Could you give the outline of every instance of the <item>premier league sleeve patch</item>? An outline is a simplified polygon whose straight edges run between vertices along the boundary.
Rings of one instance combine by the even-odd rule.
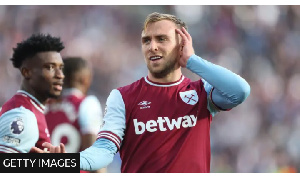
[[[11,132],[14,134],[21,134],[23,132],[24,128],[24,124],[21,118],[18,118],[14,120],[11,124]]]

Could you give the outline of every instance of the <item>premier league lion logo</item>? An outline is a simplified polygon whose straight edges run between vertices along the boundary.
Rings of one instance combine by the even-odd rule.
[[[11,132],[14,134],[21,134],[24,129],[24,124],[21,118],[17,118],[16,120],[11,123]]]

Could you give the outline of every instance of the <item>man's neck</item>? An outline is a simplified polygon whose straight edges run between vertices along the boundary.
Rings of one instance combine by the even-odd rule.
[[[20,89],[25,91],[37,99],[38,101],[44,105],[45,105],[47,98],[44,98],[44,99],[35,92],[27,83],[23,81],[21,86]]]
[[[174,72],[170,73],[164,77],[162,78],[157,78],[148,71],[148,77],[152,82],[161,83],[170,83],[175,82],[179,80],[181,78],[182,74],[181,70],[175,70]]]

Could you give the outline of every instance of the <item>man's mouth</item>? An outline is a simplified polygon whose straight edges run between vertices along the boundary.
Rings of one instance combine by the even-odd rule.
[[[55,90],[62,91],[63,87],[62,88],[63,83],[54,83],[53,85]]]
[[[162,56],[152,56],[149,58],[151,61],[155,61],[158,60],[162,58]]]

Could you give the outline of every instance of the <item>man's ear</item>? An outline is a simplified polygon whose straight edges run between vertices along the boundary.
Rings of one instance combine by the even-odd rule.
[[[30,79],[32,74],[30,69],[29,69],[25,67],[21,67],[20,71],[21,71],[22,76],[27,80]]]

